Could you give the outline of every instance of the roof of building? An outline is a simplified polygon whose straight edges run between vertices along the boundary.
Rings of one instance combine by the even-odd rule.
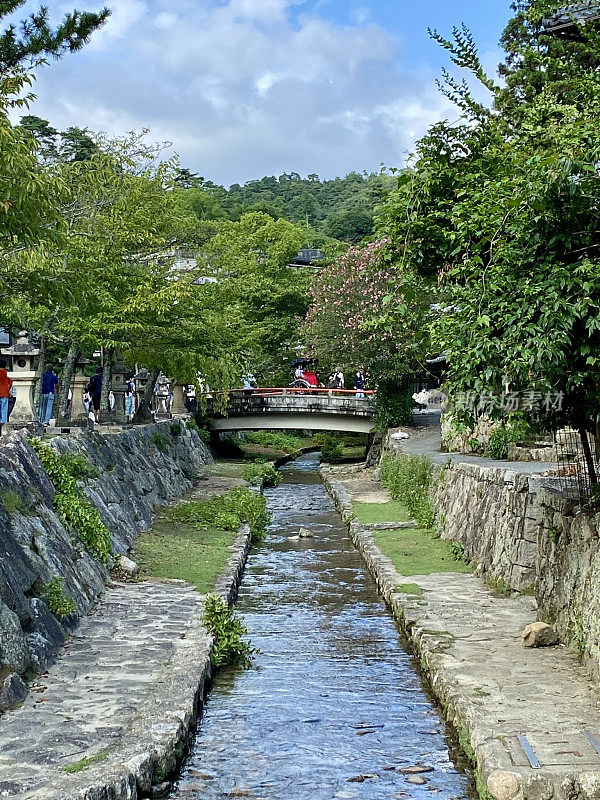
[[[561,9],[553,16],[542,21],[543,29],[540,33],[571,39],[580,39],[584,38],[583,30],[587,24],[596,21],[600,21],[600,3],[595,0],[588,0],[588,2],[570,4]]]

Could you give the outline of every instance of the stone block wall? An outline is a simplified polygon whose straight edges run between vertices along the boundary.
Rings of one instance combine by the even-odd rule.
[[[88,613],[103,592],[108,575],[107,569],[87,553],[53,510],[54,489],[32,447],[20,432],[4,439],[0,452],[0,498],[18,495],[20,510],[10,506],[10,513],[0,501],[0,687],[9,674],[25,675],[46,670],[68,634],[74,630],[80,616]],[[99,477],[80,484],[110,530],[114,552],[126,555],[140,532],[151,524],[156,507],[170,502],[191,487],[193,478],[202,465],[213,459],[195,431],[189,430],[182,423],[180,436],[172,436],[169,423],[134,428],[113,434],[83,431],[68,437],[56,437],[50,445],[58,451],[83,454],[99,471]],[[75,600],[78,612],[63,620],[53,616],[43,598],[45,584],[55,576],[63,577],[65,592]]]
[[[576,506],[573,501],[559,494],[541,489],[538,498],[541,514],[538,537],[536,594],[540,618],[554,625],[563,642],[570,644],[582,655],[584,662],[596,679],[600,679],[600,513],[587,513]]]
[[[482,574],[520,592],[533,588],[536,575],[538,511],[535,488],[530,487],[530,477],[510,470],[459,462],[450,463],[438,471],[434,500],[438,523],[442,537],[458,541],[463,545],[466,559],[477,566]]]
[[[456,462],[437,469],[433,493],[440,536],[463,543],[466,558],[482,576],[519,592],[535,591],[540,619],[553,624],[562,641],[578,651],[591,674],[600,680],[600,513],[590,514],[552,487],[552,481],[493,467]]]

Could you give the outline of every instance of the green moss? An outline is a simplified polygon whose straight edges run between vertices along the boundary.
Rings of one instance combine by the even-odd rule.
[[[472,572],[471,567],[463,562],[456,561],[453,556],[450,542],[437,538],[431,530],[419,528],[404,529],[374,532],[374,540],[383,553],[389,557],[400,574],[407,576],[416,575],[427,575],[441,572],[468,573]]]
[[[476,770],[475,775],[475,779],[476,787],[480,800],[495,800],[495,799],[488,789],[482,774],[479,770]]]
[[[159,451],[164,454],[168,451],[168,443],[166,438],[158,431],[153,434],[152,439],[153,442]]]
[[[235,532],[222,530],[212,527],[201,530],[191,523],[181,523],[173,524],[162,511],[157,518],[151,531],[143,534],[138,540],[133,557],[139,565],[141,576],[186,580],[202,593],[212,590],[218,578],[225,568],[230,556],[230,548],[235,538]]]
[[[519,593],[524,596],[534,597],[535,595],[535,586],[533,585],[519,591],[521,592]]]
[[[104,750],[91,757],[86,757],[72,764],[62,768],[63,772],[71,774],[78,773],[82,771],[95,763],[98,763],[106,760],[108,756],[108,752]]]
[[[403,583],[398,587],[398,591],[402,593],[419,597],[423,597],[423,588],[417,584],[413,583]]]
[[[356,518],[362,524],[393,522],[407,522],[411,520],[410,514],[406,508],[402,503],[395,501],[391,501],[386,503],[363,503],[357,502],[353,503],[353,507]]]
[[[100,474],[100,470],[86,458],[83,454],[71,452],[62,453],[57,456],[59,463],[63,465],[68,473],[76,480],[96,479]]]
[[[471,744],[470,734],[466,723],[462,722],[458,729],[458,738],[460,746],[469,760],[475,765],[475,752]]]
[[[34,512],[34,507],[33,503],[25,499],[22,494],[18,491],[10,489],[5,489],[0,492],[0,500],[8,514],[18,512],[25,516],[31,516]]]

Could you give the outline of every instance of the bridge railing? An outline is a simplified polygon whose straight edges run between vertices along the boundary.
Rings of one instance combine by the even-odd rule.
[[[232,390],[228,394],[227,409],[224,415],[215,409],[223,406],[219,401],[224,393],[215,393],[207,397],[207,413],[211,416],[239,416],[251,414],[292,412],[345,414],[372,417],[374,413],[376,392],[370,391],[292,387],[266,387],[268,388]]]

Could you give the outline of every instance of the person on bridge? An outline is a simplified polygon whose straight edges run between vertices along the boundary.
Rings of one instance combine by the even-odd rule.
[[[355,374],[354,379],[354,388],[356,391],[356,399],[363,399],[365,396],[364,392],[365,386],[365,377],[362,368],[359,368]]]

